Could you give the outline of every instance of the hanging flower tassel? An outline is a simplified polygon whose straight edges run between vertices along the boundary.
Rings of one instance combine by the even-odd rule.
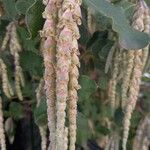
[[[56,109],[55,111],[56,103],[56,74],[55,70],[56,66],[56,35],[57,19],[58,13],[56,0],[52,0],[48,1],[49,0],[43,0],[43,4],[47,5],[46,6],[45,10],[43,13],[43,18],[47,19],[45,21],[45,23],[43,29],[43,31],[41,31],[41,35],[44,40],[45,40],[43,46],[43,52],[45,69],[44,78],[45,82],[45,86],[47,103],[48,125],[48,126],[50,133],[49,140],[50,138],[50,144],[49,149],[51,150],[55,150],[56,148],[56,142],[55,138],[56,124]]]
[[[15,83],[16,93],[19,99],[22,100],[23,100],[22,91],[21,92],[21,87],[24,87],[25,84],[24,79],[22,68],[21,68],[20,64],[19,60],[20,62],[19,52],[23,51],[22,50],[17,36],[16,25],[16,23],[15,22],[11,22],[7,27],[7,31],[3,41],[1,49],[4,50],[5,50],[8,43],[9,43],[10,52],[13,57],[14,57],[15,73]]]
[[[126,145],[128,137],[130,124],[131,115],[135,107],[138,96],[139,91],[140,87],[141,79],[143,68],[143,51],[141,50],[136,50],[134,53],[134,61],[132,74],[129,87],[130,87],[129,89],[128,98],[128,102],[126,106],[125,113],[124,122],[123,141],[123,145],[122,143],[123,150],[126,150]],[[145,8],[143,4],[143,1],[140,1],[138,4],[138,9],[135,13],[133,18],[135,19],[134,24],[133,24],[135,28],[141,31],[143,31],[145,26],[144,25],[144,16]]]
[[[1,72],[0,72],[2,80],[2,85],[4,94],[10,99],[11,99],[11,98],[14,94],[13,90],[12,89],[11,85],[8,80],[7,71],[6,65],[5,64],[1,58],[0,60],[0,64]]]
[[[76,133],[76,125],[77,103],[77,91],[79,88],[78,82],[77,80],[79,75],[78,70],[79,63],[78,54],[79,56],[77,39],[80,37],[79,32],[77,25],[77,24],[81,24],[81,19],[80,21],[81,16],[80,3],[81,2],[73,0],[71,1],[67,0],[63,0],[62,7],[59,12],[59,18],[58,31],[60,31],[59,38],[58,36],[57,51],[57,83],[56,89],[57,95],[57,106],[56,104],[57,112],[57,128],[56,132],[57,136],[57,148],[60,149],[64,142],[63,139],[63,135],[65,128],[65,122],[66,112],[65,114],[66,104],[67,99],[68,97],[68,101],[69,125],[69,130],[70,144],[69,149],[73,150],[75,149]],[[69,92],[68,90],[69,87]]]
[[[17,95],[20,100],[23,100],[22,91],[21,92],[21,87],[24,87],[24,80],[22,68],[21,68],[19,60],[20,59],[19,54],[19,52],[23,51],[22,50],[20,44],[18,40],[16,28],[15,22],[12,22],[12,24],[10,36],[10,41],[9,45],[10,47],[10,51],[14,58],[15,70],[15,83],[16,91]]]
[[[4,131],[3,117],[2,103],[2,99],[0,96],[0,144],[1,150],[6,150],[6,143]]]
[[[148,150],[148,148],[150,145],[150,116],[146,116],[145,118],[141,120],[137,130],[136,133],[136,135],[133,142],[133,150]]]

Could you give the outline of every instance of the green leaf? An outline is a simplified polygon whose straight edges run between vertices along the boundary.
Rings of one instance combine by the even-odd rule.
[[[37,54],[30,51],[23,51],[20,55],[20,62],[22,67],[24,71],[28,71],[31,75],[31,76],[35,76],[42,77],[43,73],[43,63],[42,58],[39,54],[38,56]]]
[[[91,137],[92,133],[89,131],[91,131],[88,124],[88,118],[82,114],[83,113],[78,112],[77,117],[77,143],[81,145],[87,142],[87,140]]]
[[[9,106],[9,112],[10,116],[17,120],[18,120],[24,117],[23,106],[20,104],[16,102],[11,102]]]
[[[24,28],[23,27],[19,27],[17,28],[18,34],[22,42],[22,45],[25,50],[31,51],[37,53],[39,52],[39,48],[38,50],[36,47],[39,41],[39,38],[37,37],[33,39],[29,39],[29,35],[30,36],[28,31]]]
[[[108,78],[106,74],[105,75],[100,77],[98,84],[100,88],[100,89],[105,90],[107,89],[108,85]]]
[[[107,44],[102,48],[98,54],[100,59],[105,61],[105,63],[108,55],[108,54],[112,47],[114,43],[115,42],[109,41],[107,41]]]
[[[119,35],[119,42],[123,48],[133,50],[140,49],[145,47],[149,44],[150,40],[150,37],[146,34],[138,31],[132,28],[129,24],[126,18],[125,13],[122,7],[116,6],[105,0],[86,0],[85,3],[91,6],[95,10],[96,10],[100,13],[101,13],[107,17],[111,18],[113,22],[112,26],[113,30],[117,32]]]
[[[82,99],[88,99],[92,93],[96,92],[97,86],[95,81],[90,79],[88,76],[82,75],[79,80],[79,85],[80,83],[81,89],[79,91],[79,98]]]
[[[15,1],[17,0],[4,0],[2,1],[3,3],[4,8],[5,12],[5,16],[4,14],[3,18],[8,19],[14,20],[16,18],[17,14],[17,12],[15,6]]]
[[[34,1],[31,6],[30,6],[26,12],[26,16],[25,18],[27,27],[30,34],[30,37],[28,38],[32,38],[36,37],[39,31],[40,30],[41,30],[43,25],[44,19],[42,17],[42,13],[44,10],[44,8],[41,0],[34,0]]]
[[[35,123],[39,126],[43,126],[47,124],[47,109],[46,100],[44,100],[42,99],[40,103],[39,107],[35,108],[34,113],[34,117]]]
[[[32,4],[34,1],[35,0],[20,0],[16,2],[16,10],[17,10],[19,14],[24,14],[24,16],[27,10]]]

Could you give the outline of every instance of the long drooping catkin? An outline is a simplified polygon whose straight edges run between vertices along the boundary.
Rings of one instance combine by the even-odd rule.
[[[87,12],[87,23],[88,29],[91,35],[96,31],[96,24],[93,19],[94,10],[92,8],[88,7]]]
[[[5,50],[8,43],[9,41],[9,46],[11,55],[14,57],[15,73],[15,86],[17,95],[20,100],[23,100],[22,92],[21,90],[21,86],[23,87],[25,83],[24,82],[24,78],[22,68],[21,68],[19,60],[20,60],[19,53],[20,52],[22,51],[21,46],[18,39],[17,35],[16,26],[16,22],[10,22],[8,26],[7,25],[7,29],[5,37],[3,41],[1,49],[4,50]]]
[[[114,67],[111,80],[110,83],[109,97],[111,104],[111,106],[113,110],[114,111],[116,99],[116,92],[117,78],[119,71],[119,65],[120,61],[121,53],[118,48],[116,44],[116,50],[114,58],[114,66],[112,67]]]
[[[124,122],[123,127],[124,125],[123,138],[123,150],[126,150],[126,145],[128,137],[130,124],[131,114],[132,116],[132,111],[134,110],[136,103],[139,91],[141,79],[142,73],[143,64],[142,61],[142,50],[137,50],[136,52],[135,50],[134,66],[132,74],[132,77],[130,82],[129,97],[128,97],[129,99],[125,112]]]
[[[148,150],[148,148],[150,145],[150,116],[147,116],[143,119],[142,119],[140,123],[136,132],[136,135],[134,139],[133,146],[133,150]]]
[[[47,132],[46,133],[47,129],[47,125],[46,127],[44,126],[39,126],[39,131],[41,138],[41,150],[46,150],[47,146],[47,136],[46,138],[47,134],[46,136]],[[36,90],[36,103],[37,101],[36,107],[39,107],[41,100],[42,96],[43,92],[42,94],[44,82],[43,78],[41,78],[38,86]]]
[[[36,93],[37,105],[36,104],[37,108],[40,104],[43,90],[44,82],[43,78],[39,80],[41,81],[40,82],[36,90]]]
[[[74,5],[74,9],[72,11],[72,17],[76,19],[72,19],[72,22],[69,22],[72,24],[72,34],[73,38],[72,45],[71,59],[71,63],[69,77],[69,96],[68,101],[69,125],[69,136],[70,142],[69,149],[71,150],[75,150],[76,134],[77,125],[76,124],[77,106],[77,101],[78,97],[77,94],[77,90],[81,87],[78,85],[78,81],[79,73],[78,68],[80,65],[79,59],[78,56],[79,55],[78,44],[77,40],[79,39],[80,35],[79,36],[79,31],[77,26],[78,22],[80,26],[80,22],[79,19],[81,18],[80,3],[75,0],[74,0],[72,4]],[[74,12],[78,12],[77,14]],[[76,27],[73,28],[73,26],[74,26]]]
[[[46,132],[47,134],[46,129],[48,128],[39,126],[39,130],[41,138],[41,150],[46,150],[47,146],[46,148],[47,143]]]
[[[6,143],[4,131],[3,119],[3,115],[2,104],[2,99],[0,96],[0,144],[1,150],[6,150]]]
[[[138,96],[139,91],[140,87],[141,79],[143,68],[143,54],[142,50],[136,50],[134,53],[134,67],[132,73],[131,79],[129,87],[128,101],[125,112],[124,122],[123,141],[123,145],[122,143],[123,150],[126,150],[126,145],[128,137],[130,124],[131,115],[135,107]],[[138,9],[135,13],[134,18],[138,18],[136,23],[135,21],[134,23],[134,27],[139,30],[142,31],[144,30],[143,18],[144,10],[145,9],[142,1],[141,0],[138,4]]]
[[[43,51],[45,70],[44,76],[45,84],[46,95],[47,101],[47,103],[48,125],[50,133],[50,138],[49,136],[50,144],[49,149],[55,150],[56,148],[55,132],[56,130],[56,108],[55,110],[56,105],[55,100],[56,102],[56,75],[55,71],[56,63],[56,43],[57,17],[57,9],[56,0],[52,0],[48,1],[49,0],[43,0],[43,2],[46,6],[45,10],[43,13],[43,18],[47,19],[45,21],[45,23],[43,29],[42,33],[41,31],[41,35],[45,40],[43,46]]]
[[[2,80],[2,85],[4,94],[9,98],[11,98],[14,94],[14,93],[10,84],[8,80],[7,71],[6,66],[2,59],[0,59],[0,66],[1,72],[0,72]]]
[[[150,11],[147,5],[143,0],[142,2],[143,4],[145,9],[144,10],[144,32],[149,34],[150,32],[150,12],[148,11]],[[149,50],[149,45],[143,49],[143,67],[144,67],[148,58]]]
[[[67,23],[69,23],[71,18],[70,17],[71,12],[70,11],[70,7],[67,8],[69,9],[64,9],[63,11],[63,6],[65,6],[65,2],[67,1],[64,1],[60,10],[59,13],[58,35],[57,48],[57,56],[56,54],[57,59],[56,78],[56,90],[57,96],[56,94],[57,99],[56,106],[57,111],[56,113],[57,117],[56,134],[57,150],[61,150],[63,146],[64,142],[64,137],[63,137],[65,126],[65,122],[66,114],[65,109],[66,111],[66,103],[68,95],[68,89],[69,75],[69,71],[71,63],[71,54],[72,32]]]
[[[10,51],[14,58],[15,70],[15,86],[17,95],[20,100],[23,100],[22,92],[21,90],[21,86],[24,86],[25,83],[24,82],[23,72],[21,67],[20,65],[19,58],[20,60],[19,53],[20,52],[22,51],[20,44],[18,40],[16,28],[16,26],[15,22],[12,22],[12,24],[10,36],[10,41],[9,45],[10,47]]]
[[[124,109],[127,103],[128,98],[127,96],[127,92],[129,88],[130,81],[133,68],[134,64],[134,51],[128,51],[126,52],[127,58],[126,56],[127,62],[126,71],[124,71],[124,76],[122,86],[122,106]],[[139,5],[135,14],[134,13],[132,24],[133,28],[134,28],[140,31],[143,31],[144,27],[143,21],[144,17],[144,13],[143,10],[144,12],[143,6]]]

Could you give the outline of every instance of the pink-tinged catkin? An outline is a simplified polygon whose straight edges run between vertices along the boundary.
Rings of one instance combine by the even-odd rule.
[[[4,131],[3,117],[2,103],[2,99],[0,96],[0,144],[1,150],[6,150],[6,143]]]
[[[57,150],[61,150],[64,144],[64,133],[65,125],[66,111],[65,113],[66,107],[66,103],[68,95],[68,89],[69,75],[69,71],[71,63],[71,50],[72,36],[72,32],[70,28],[66,25],[64,12],[62,10],[59,15],[59,23],[62,21],[62,24],[59,24],[61,27],[64,21],[64,27],[58,29],[60,32],[59,36],[58,34],[57,49],[57,56],[56,54],[57,59],[56,76],[56,91],[57,95],[56,96],[57,100],[56,105],[57,112],[56,113],[57,117],[56,134],[56,140]]]
[[[124,125],[123,137],[123,141],[122,146],[123,150],[126,150],[126,145],[128,137],[130,124],[130,121],[132,113],[135,107],[138,96],[139,91],[140,87],[142,73],[143,67],[142,54],[142,50],[136,50],[134,53],[134,58],[132,74],[129,86],[128,101],[126,105],[125,112],[124,122],[123,127]],[[136,5],[138,6],[137,10],[134,15],[133,18],[133,24],[134,28],[139,30],[142,31],[144,30],[143,17],[144,12],[144,8],[141,2],[140,2]]]
[[[69,148],[70,150],[74,150],[75,148],[76,136],[76,125],[77,103],[77,91],[79,87],[78,82],[78,77],[79,75],[78,70],[79,62],[78,55],[79,55],[77,39],[79,39],[80,35],[79,34],[79,30],[77,25],[81,25],[81,17],[80,2],[75,0],[67,1],[69,0],[64,0],[62,4],[62,8],[60,10],[59,15],[59,19],[58,30],[60,33],[58,37],[57,50],[57,79],[56,77],[57,84],[56,88],[57,96],[57,128],[56,132],[57,136],[57,149],[61,149],[61,146],[62,148],[64,142],[63,135],[65,127],[65,122],[66,112],[65,114],[66,104],[67,98],[68,98],[69,128],[69,135],[70,143]],[[69,92],[68,90],[69,87]]]
[[[42,38],[45,40],[43,46],[43,52],[45,69],[44,78],[45,82],[45,86],[47,102],[47,106],[48,122],[48,127],[50,132],[49,141],[50,139],[50,144],[49,149],[51,150],[55,150],[56,148],[56,108],[55,110],[56,104],[56,74],[55,70],[56,66],[56,44],[57,18],[58,10],[56,2],[57,2],[56,0],[52,0],[48,1],[49,0],[43,0],[43,3],[46,5],[45,10],[43,13],[43,18],[45,18],[45,23],[43,29],[43,30],[41,33]]]

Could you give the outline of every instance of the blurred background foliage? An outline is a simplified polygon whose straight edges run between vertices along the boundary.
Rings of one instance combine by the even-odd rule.
[[[83,23],[80,27],[81,38],[79,39],[80,59],[81,65],[79,82],[82,88],[78,92],[79,97],[78,104],[78,113],[77,120],[78,124],[77,135],[77,149],[103,150],[108,138],[115,133],[120,137],[120,141],[121,143],[122,129],[122,122],[124,113],[120,107],[116,109],[114,116],[112,115],[108,100],[107,92],[111,71],[105,74],[105,65],[108,54],[115,40],[108,38],[108,33],[112,31],[114,35],[119,35],[122,45],[129,49],[133,47],[141,47],[150,41],[141,40],[147,36],[136,31],[129,32],[132,30],[128,24],[128,20],[131,20],[135,7],[132,3],[122,0],[114,0],[114,7],[107,4],[110,9],[108,14],[106,8],[98,5],[95,7],[99,0],[85,0],[82,6]],[[17,21],[18,24],[17,29],[18,36],[23,50],[20,54],[20,61],[25,77],[25,86],[22,90],[24,98],[24,101],[20,101],[14,96],[12,100],[7,99],[0,87],[0,93],[3,99],[3,108],[5,120],[5,129],[7,137],[7,145],[8,150],[40,150],[40,138],[37,126],[42,126],[47,124],[46,103],[45,97],[44,95],[38,108],[36,105],[36,89],[40,80],[43,76],[44,67],[43,63],[42,52],[40,48],[40,40],[39,32],[42,28],[44,21],[42,18],[42,14],[44,7],[41,0],[1,0],[0,3],[1,14],[0,25],[0,44],[2,42],[6,32],[6,26],[12,21]],[[131,121],[131,127],[128,145],[128,150],[132,150],[132,144],[139,121],[146,115],[150,113],[150,62],[148,62],[144,75],[138,102]],[[6,51],[1,51],[0,56],[4,61],[6,63],[10,81],[13,83],[14,77],[13,73],[14,69],[12,57],[9,53],[8,46]],[[92,34],[89,33],[87,26],[87,5],[92,4],[94,11],[93,19],[96,26],[96,31]],[[126,23],[126,30],[122,30],[121,26]],[[137,35],[141,36],[140,42],[136,40]],[[134,43],[130,44],[130,38],[135,39]],[[146,0],[147,3],[150,7],[150,0]],[[114,11],[115,8],[119,8],[117,12]],[[122,41],[126,40],[126,46]],[[116,31],[114,33],[112,29]],[[120,87],[118,87],[118,93]],[[114,23],[112,27],[112,22]]]

